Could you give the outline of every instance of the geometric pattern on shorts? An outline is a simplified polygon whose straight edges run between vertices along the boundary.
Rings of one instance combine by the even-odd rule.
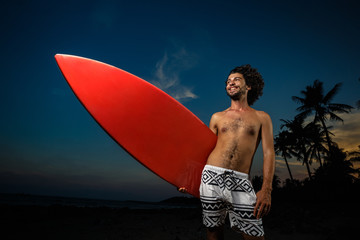
[[[250,185],[248,180],[235,177],[234,176],[231,171],[225,171],[225,173],[221,174],[219,174],[213,171],[209,170],[204,170],[202,176],[202,181],[206,184],[219,186],[222,189],[226,188],[227,190],[234,191],[249,192],[253,191],[253,187]]]
[[[245,205],[237,205],[231,210],[231,214],[229,214],[231,221],[235,223],[236,230],[244,232],[249,235],[252,236],[262,236],[264,235],[264,231],[261,219],[256,219],[256,218],[253,214],[254,207],[253,206]]]
[[[264,232],[261,219],[256,219],[253,214],[254,206],[252,205],[241,203],[243,204],[230,203],[226,201],[219,200],[218,196],[201,196],[201,201],[203,212],[203,222],[206,227],[216,227],[225,224],[225,219],[228,212],[232,226],[235,230],[243,232],[248,235],[253,236],[263,236]],[[244,192],[244,194],[249,194],[254,191],[252,185],[248,180],[237,177],[232,171],[226,171],[221,174],[204,168],[202,175],[202,184],[218,186],[223,191],[231,191]]]
[[[253,213],[254,207],[251,205],[237,204],[234,206],[223,201],[215,200],[202,196],[201,199],[203,211],[203,222],[206,227],[215,227],[223,225],[225,223],[226,213],[229,213],[230,222],[232,222],[234,230],[243,232],[248,235],[253,236],[263,236],[264,232],[262,224],[262,220],[256,219]]]

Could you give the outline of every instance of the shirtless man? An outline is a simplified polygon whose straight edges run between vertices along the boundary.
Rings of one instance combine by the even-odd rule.
[[[268,114],[249,107],[261,96],[264,83],[261,75],[249,65],[244,65],[231,70],[226,82],[226,91],[231,100],[231,106],[224,111],[213,114],[209,127],[218,137],[216,145],[209,157],[203,171],[200,192],[203,211],[203,222],[207,229],[207,239],[223,239],[223,226],[228,213],[230,224],[233,229],[239,231],[245,239],[264,239],[264,232],[261,218],[270,211],[271,201],[272,182],[274,173],[275,159],[273,140],[272,123]],[[263,155],[263,182],[261,190],[255,193],[249,178],[249,174],[255,153],[260,141],[262,141]]]

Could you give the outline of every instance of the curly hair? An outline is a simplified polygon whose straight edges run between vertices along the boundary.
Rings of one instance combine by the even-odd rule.
[[[251,87],[251,89],[248,93],[247,101],[250,106],[254,104],[255,101],[259,99],[260,95],[261,97],[263,93],[264,81],[262,75],[258,72],[256,68],[252,68],[250,64],[248,64],[237,67],[230,71],[229,75],[236,73],[239,73],[243,75],[245,80],[246,85]]]

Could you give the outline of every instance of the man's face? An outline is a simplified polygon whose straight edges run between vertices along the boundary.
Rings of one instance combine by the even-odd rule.
[[[226,91],[228,96],[234,100],[239,100],[242,95],[243,97],[246,93],[248,89],[248,88],[246,85],[245,80],[242,74],[240,73],[232,73],[234,74],[230,74],[227,80],[226,85]]]

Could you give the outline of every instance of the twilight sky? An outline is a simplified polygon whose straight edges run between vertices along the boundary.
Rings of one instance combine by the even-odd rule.
[[[3,3],[0,10],[1,37],[0,42],[1,56],[0,60],[1,76],[0,101],[2,113],[0,120],[0,192],[40,194],[126,200],[146,200],[155,201],[178,195],[176,189],[140,165],[115,143],[97,124],[78,101],[67,84],[56,64],[54,57],[56,53],[72,54],[101,61],[125,70],[155,84],[180,101],[208,125],[212,113],[226,109],[230,103],[224,89],[224,82],[229,71],[236,66],[249,63],[261,72],[265,81],[264,95],[255,103],[254,108],[268,112],[273,120],[274,136],[278,133],[282,119],[291,119],[295,116],[297,104],[291,100],[291,96],[300,96],[300,91],[317,79],[323,82],[326,93],[338,82],[344,83],[334,102],[354,105],[360,98],[360,22],[358,1],[267,1],[263,0],[249,1],[135,1],[26,1],[16,0]],[[334,123],[335,140],[345,149],[353,149],[360,144],[360,110],[354,110],[352,114],[344,116],[344,124]],[[260,147],[254,161],[252,176],[261,174],[262,160]],[[278,156],[276,174],[284,180],[288,176],[282,160]],[[295,161],[291,164],[295,177],[302,178],[306,168]]]

